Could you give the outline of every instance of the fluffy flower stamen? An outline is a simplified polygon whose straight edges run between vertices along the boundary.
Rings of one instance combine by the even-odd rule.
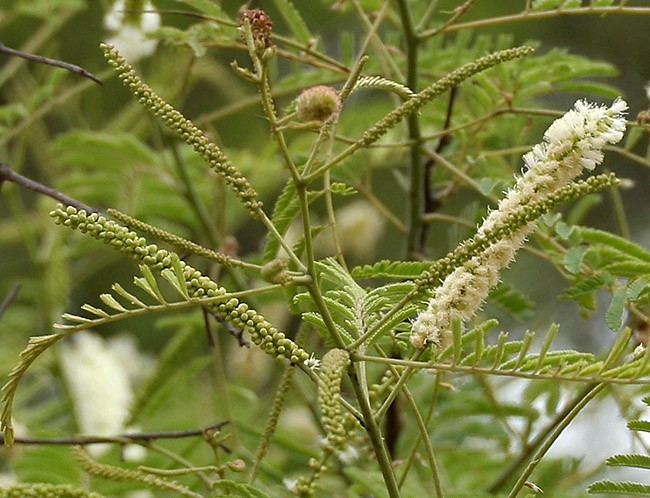
[[[608,144],[616,143],[622,139],[626,125],[624,115],[628,104],[618,98],[610,107],[596,106],[581,100],[576,102],[573,108],[551,125],[544,135],[544,142],[537,145],[523,157],[526,170],[500,202],[497,209],[491,212],[478,230],[478,235],[482,236],[506,224],[511,217],[532,202],[543,199],[562,187],[568,184],[586,169],[592,171],[603,159],[602,149]],[[427,309],[419,314],[413,324],[410,340],[416,348],[421,349],[429,345],[444,345],[451,333],[451,323],[456,317],[466,321],[477,312],[493,287],[498,283],[500,271],[508,266],[535,226],[533,220],[501,240],[491,245],[451,273],[435,291]]]

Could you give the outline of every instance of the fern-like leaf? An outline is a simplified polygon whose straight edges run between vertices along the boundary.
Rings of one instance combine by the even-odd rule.
[[[271,496],[252,485],[240,483],[231,480],[221,479],[214,482],[212,486],[216,489],[226,491],[228,496],[236,496],[242,498],[269,498]]]
[[[414,261],[399,261],[383,260],[371,265],[366,265],[354,268],[351,273],[356,278],[384,278],[407,279],[415,279],[423,272],[429,269],[431,265],[430,262]]]
[[[611,494],[616,494],[640,496],[650,496],[650,485],[633,482],[616,482],[608,480],[603,480],[593,484],[586,490],[592,494],[600,493]]]
[[[181,3],[183,3],[207,15],[215,17],[224,18],[225,16],[222,10],[218,5],[213,2],[209,0],[177,0]]]
[[[290,0],[273,0],[274,4],[289,27],[294,37],[301,43],[307,46],[314,38],[299,12]]]
[[[299,204],[295,185],[292,180],[287,183],[278,197],[273,210],[271,220],[278,232],[282,235],[286,233],[299,211]],[[263,261],[268,262],[277,257],[278,250],[280,246],[279,241],[270,234],[268,240],[263,252]]]
[[[380,76],[365,76],[359,78],[355,84],[352,91],[355,91],[363,89],[374,89],[388,91],[392,92],[405,99],[412,98],[415,94],[411,89],[406,86]]]
[[[650,470],[650,456],[642,454],[618,454],[620,455],[615,455],[607,459],[607,464],[611,466],[623,466],[639,468],[646,469]]]
[[[529,353],[536,334],[530,331],[526,333],[522,341],[508,341],[508,333],[500,332],[495,344],[488,340],[485,334],[497,324],[496,320],[490,320],[463,334],[460,323],[452,326],[452,344],[429,362],[422,364],[424,368],[461,373],[487,374],[535,379],[551,379],[578,382],[600,382],[626,384],[650,384],[650,350],[645,351],[626,359],[626,348],[632,332],[626,327],[620,334],[608,357],[604,360],[598,360],[593,354],[569,350],[551,351],[552,342],[558,330],[558,325],[552,325],[542,341],[539,353]]]

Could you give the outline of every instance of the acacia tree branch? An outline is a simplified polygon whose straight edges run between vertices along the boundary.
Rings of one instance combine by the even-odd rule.
[[[85,210],[88,214],[98,212],[98,210],[64,194],[48,186],[24,176],[16,172],[6,163],[0,162],[0,189],[4,181],[9,181],[38,193],[52,198],[60,202],[65,205],[73,206],[80,210]]]
[[[176,439],[199,436],[210,436],[219,432],[223,426],[229,423],[229,421],[222,421],[202,428],[179,431],[158,432],[144,433],[132,433],[122,434],[115,436],[80,436],[57,438],[24,437],[16,436],[13,441],[15,444],[30,445],[84,445],[100,443],[117,443],[122,444],[132,442],[146,442],[159,439]],[[0,445],[4,445],[4,435],[0,434]],[[227,447],[220,445],[225,451],[230,452]]]
[[[19,283],[14,285],[0,305],[0,320],[6,310],[16,297],[22,286],[23,285]]]
[[[74,64],[68,63],[63,61],[25,52],[5,46],[4,44],[0,43],[0,52],[7,55],[20,57],[24,59],[51,66],[62,68],[68,71],[89,79],[103,86],[102,80],[95,76],[90,72],[83,68]]]

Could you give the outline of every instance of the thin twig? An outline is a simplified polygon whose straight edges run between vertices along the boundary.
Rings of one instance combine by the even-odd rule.
[[[476,0],[467,0],[466,2],[460,5],[453,10],[453,15],[439,27],[434,29],[427,32],[428,36],[432,37],[441,32],[444,32],[447,28],[455,23],[459,18],[465,14]]]
[[[229,423],[229,421],[223,421],[202,428],[178,431],[121,434],[116,436],[80,436],[56,438],[22,437],[17,435],[13,440],[15,444],[30,445],[84,445],[102,443],[118,443],[122,444],[130,442],[146,442],[161,439],[177,439],[189,437],[204,436],[213,434],[220,431],[223,426]],[[0,444],[4,444],[4,435],[0,434]],[[222,445],[223,449],[230,451]]]
[[[95,76],[90,72],[80,66],[55,59],[26,52],[8,47],[1,43],[0,44],[0,53],[3,53],[7,55],[20,57],[24,59],[51,66],[62,68],[68,71],[89,79],[103,86],[102,80]]]
[[[420,254],[424,254],[426,245],[429,225],[423,221],[425,216],[438,210],[442,204],[441,200],[433,193],[431,183],[432,172],[436,164],[435,158],[430,158],[425,162],[423,183],[424,193],[424,215],[421,221],[422,225],[420,235],[420,243],[418,251]],[[452,134],[448,131],[451,124],[453,109],[458,87],[453,87],[450,92],[448,101],[447,112],[443,128],[444,134],[440,136],[438,145],[436,149],[436,154],[441,155],[443,151],[451,142],[452,138]]]
[[[225,320],[221,314],[210,309],[206,306],[203,306],[204,313],[213,317],[223,328],[237,339],[240,347],[250,347],[250,342],[245,339],[244,335],[243,330],[236,327],[226,320]],[[213,337],[209,334],[210,339]],[[207,321],[206,324],[207,327]]]
[[[14,285],[0,305],[0,320],[6,310],[16,297],[22,286],[23,285],[19,283]]]
[[[422,141],[419,117],[417,113],[410,113],[407,119],[408,127],[408,136],[411,143],[409,150],[410,171],[409,176],[408,228],[406,250],[406,259],[411,259],[420,252],[420,246],[422,227],[422,217],[424,213],[425,202],[424,197],[424,167],[421,156],[421,145]],[[407,71],[406,84],[412,91],[417,92],[419,43],[418,35],[415,29],[411,8],[405,0],[399,0],[397,3],[406,45]]]
[[[73,206],[80,210],[84,210],[88,213],[93,213],[98,212],[98,210],[66,195],[50,187],[19,174],[12,169],[7,164],[0,162],[0,187],[5,180],[15,183],[29,189],[52,198],[60,202],[65,205]]]
[[[441,33],[448,33],[485,27],[489,27],[524,21],[545,19],[563,16],[596,15],[618,14],[623,15],[646,15],[650,14],[650,8],[644,7],[623,7],[619,6],[601,7],[590,6],[567,9],[554,9],[542,11],[537,11],[525,10],[521,12],[507,15],[486,18],[448,25],[444,29],[438,28],[425,31],[420,34],[420,39],[426,39]]]

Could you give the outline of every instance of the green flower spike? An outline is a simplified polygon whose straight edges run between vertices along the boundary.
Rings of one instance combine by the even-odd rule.
[[[151,270],[160,271],[173,268],[172,253],[147,242],[145,238],[125,227],[96,213],[89,214],[70,206],[58,205],[50,214],[57,224],[64,225],[90,235],[95,239],[100,240],[148,266]],[[309,358],[309,354],[275,328],[261,315],[236,298],[231,298],[224,302],[209,304],[208,308],[217,313],[238,329],[249,331],[252,342],[268,353],[279,358],[286,358],[292,363],[302,363]],[[190,298],[215,297],[226,294],[227,290],[217,284],[208,277],[181,260],[180,264]]]
[[[345,426],[345,418],[342,411],[339,397],[341,389],[342,376],[350,363],[349,353],[342,349],[332,349],[325,354],[321,363],[321,381],[318,388],[318,399],[321,412],[323,425],[327,433],[327,443],[335,449],[342,450],[347,446],[347,442]]]
[[[207,138],[204,133],[180,112],[166,102],[141,80],[115,47],[110,45],[101,44],[104,54],[110,65],[114,67],[124,85],[129,89],[142,105],[164,122],[167,127],[173,130],[187,143],[192,146],[227,183],[255,218],[258,218],[263,205],[258,199],[258,195],[249,182],[218,147]]]
[[[0,489],[0,498],[93,498],[105,498],[103,495],[70,485],[66,485],[46,483],[24,483],[13,485]]]

